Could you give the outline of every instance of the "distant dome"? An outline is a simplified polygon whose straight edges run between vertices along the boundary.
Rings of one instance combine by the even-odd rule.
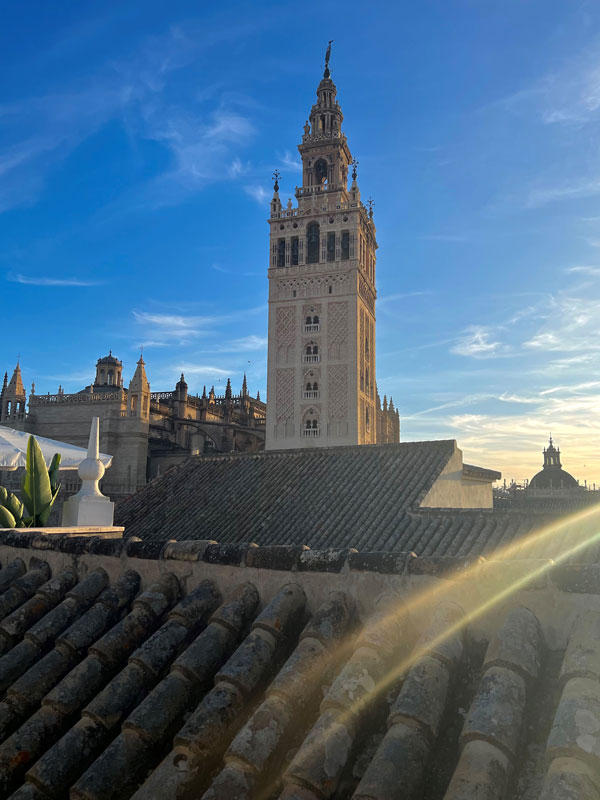
[[[529,483],[529,488],[543,489],[578,488],[577,480],[569,473],[561,468],[555,468],[552,467],[543,469],[534,476]]]
[[[109,351],[109,355],[99,359],[97,363],[100,365],[121,365],[122,363],[121,361],[112,355],[112,351]]]
[[[553,444],[552,437],[550,437],[549,446],[543,450],[544,458],[544,462],[543,469],[534,476],[529,483],[529,488],[538,489],[575,489],[580,488],[576,479],[569,473],[563,469],[560,459],[560,449],[555,448]]]

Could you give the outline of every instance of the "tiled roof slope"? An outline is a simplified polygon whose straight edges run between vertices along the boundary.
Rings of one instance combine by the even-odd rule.
[[[405,512],[419,505],[455,451],[455,442],[451,440],[359,447],[316,448],[310,451],[295,450],[255,454],[237,454],[190,458],[179,467],[170,470],[118,505],[114,524],[126,526],[126,535],[149,539],[179,539],[212,538],[222,542],[255,541],[260,544],[306,544],[311,547],[350,546],[360,549],[374,549],[376,539],[387,539],[390,549],[397,545],[398,531],[409,523]]]
[[[488,644],[471,638],[462,607],[450,600],[438,603],[423,626],[411,625],[411,605],[385,588],[366,617],[360,618],[351,595],[342,591],[326,592],[311,615],[303,587],[290,577],[261,609],[256,585],[245,581],[225,595],[216,581],[207,578],[186,591],[174,572],[163,571],[159,580],[141,592],[135,557],[110,581],[103,567],[92,568],[82,580],[71,566],[51,576],[47,561],[5,560],[1,572],[0,675],[5,693],[0,705],[0,794],[14,800],[134,798],[138,800],[259,800],[387,800],[400,796],[412,800],[593,800],[600,788],[600,734],[593,716],[600,702],[600,612],[593,610],[577,617],[564,651],[548,652],[536,614],[521,605],[508,610]]]
[[[418,505],[434,483],[454,451],[454,441],[445,441],[345,448],[337,448],[192,458],[160,477],[117,506],[115,523],[125,527],[126,536],[150,541],[212,539],[224,545],[254,542],[262,546],[294,545],[312,548],[352,548],[362,551],[413,552],[420,556],[467,556],[487,554],[551,523],[557,516],[520,511],[440,509],[418,509]],[[526,557],[553,557],[560,541],[570,536],[567,529],[563,536],[544,540],[536,549],[528,548]]]

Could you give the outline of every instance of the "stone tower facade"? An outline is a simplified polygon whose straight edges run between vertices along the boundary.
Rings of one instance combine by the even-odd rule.
[[[1,393],[0,391],[0,422],[8,424],[18,422],[25,419],[26,411],[27,395],[23,383],[21,373],[20,364],[17,363],[10,381],[8,382],[8,376],[5,372]]]
[[[355,163],[342,128],[343,117],[327,60],[324,75],[317,89],[317,102],[312,107],[299,148],[303,169],[302,185],[296,188],[297,208],[290,199],[284,208],[279,197],[278,174],[276,172],[270,219],[268,385],[266,450],[377,443],[375,364],[375,272],[377,241],[373,215],[361,202]],[[352,183],[348,190],[349,172],[352,168]]]

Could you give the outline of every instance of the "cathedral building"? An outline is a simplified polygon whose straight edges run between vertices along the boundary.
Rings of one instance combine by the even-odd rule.
[[[151,392],[143,357],[139,360],[128,386],[124,386],[122,362],[111,353],[97,361],[95,380],[77,393],[66,394],[60,385],[56,394],[36,395],[34,384],[28,399],[18,363],[9,382],[6,373],[0,395],[0,424],[30,432],[34,434],[86,447],[92,418],[100,417],[100,450],[113,456],[113,464],[103,480],[103,491],[113,497],[129,495],[149,480],[192,455],[204,453],[253,452],[263,449],[266,407],[259,397],[250,397],[245,376],[240,394],[234,394],[229,379],[224,394],[216,395],[214,387],[199,396],[190,395],[183,374],[172,391]],[[77,477],[67,478],[62,479],[67,495],[77,488]],[[7,473],[0,482],[10,485],[18,476]]]
[[[10,382],[6,374],[0,397],[0,424],[23,429],[38,435],[85,447],[92,417],[100,416],[101,450],[113,456],[113,465],[104,479],[103,492],[115,497],[131,494],[148,481],[193,454],[220,453],[398,443],[400,438],[399,415],[392,399],[381,402],[376,383],[375,319],[377,242],[372,203],[363,205],[357,180],[357,165],[342,129],[343,116],[329,68],[329,49],[324,72],[299,148],[302,164],[302,185],[296,188],[296,208],[290,199],[285,207],[281,204],[277,171],[270,209],[269,312],[267,404],[249,394],[245,377],[240,394],[234,395],[229,380],[224,395],[217,396],[213,388],[200,397],[190,395],[183,374],[173,391],[151,392],[142,357],[127,388],[124,384],[122,362],[111,353],[97,361],[95,380],[79,392],[37,395],[34,384],[28,399],[18,363]]]
[[[338,91],[330,75],[328,50],[324,73],[298,149],[302,160],[302,185],[296,188],[296,208],[290,199],[284,207],[279,196],[279,174],[275,172],[274,193],[270,210],[268,389],[266,450],[399,442],[399,416],[391,401],[380,406],[376,384],[375,313],[376,232],[371,201],[368,210],[362,202],[357,181],[357,161],[352,158],[346,135],[342,132],[343,113],[336,97]]]

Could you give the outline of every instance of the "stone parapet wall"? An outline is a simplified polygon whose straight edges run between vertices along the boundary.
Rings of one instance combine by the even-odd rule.
[[[498,620],[516,606],[525,605],[535,613],[540,622],[547,645],[552,650],[565,648],[574,621],[583,611],[600,610],[600,563],[558,563],[542,559],[523,559],[516,561],[488,561],[484,558],[418,557],[412,552],[360,552],[350,549],[311,550],[304,546],[258,546],[254,543],[220,544],[213,540],[163,541],[143,541],[137,538],[109,539],[101,535],[80,536],[0,530],[0,564],[4,566],[17,557],[28,563],[32,556],[44,557],[54,572],[73,566],[82,577],[95,568],[103,567],[113,581],[128,567],[140,573],[142,588],[146,588],[166,571],[174,572],[190,591],[205,579],[214,579],[229,592],[249,580],[257,586],[262,604],[270,602],[280,588],[292,578],[305,589],[309,609],[314,609],[324,602],[330,591],[339,590],[351,594],[362,619],[373,613],[375,599],[383,593],[392,592],[411,610],[411,618],[417,627],[427,623],[434,607],[442,600],[457,603],[472,617],[469,626],[473,638],[484,640],[495,634]]]

